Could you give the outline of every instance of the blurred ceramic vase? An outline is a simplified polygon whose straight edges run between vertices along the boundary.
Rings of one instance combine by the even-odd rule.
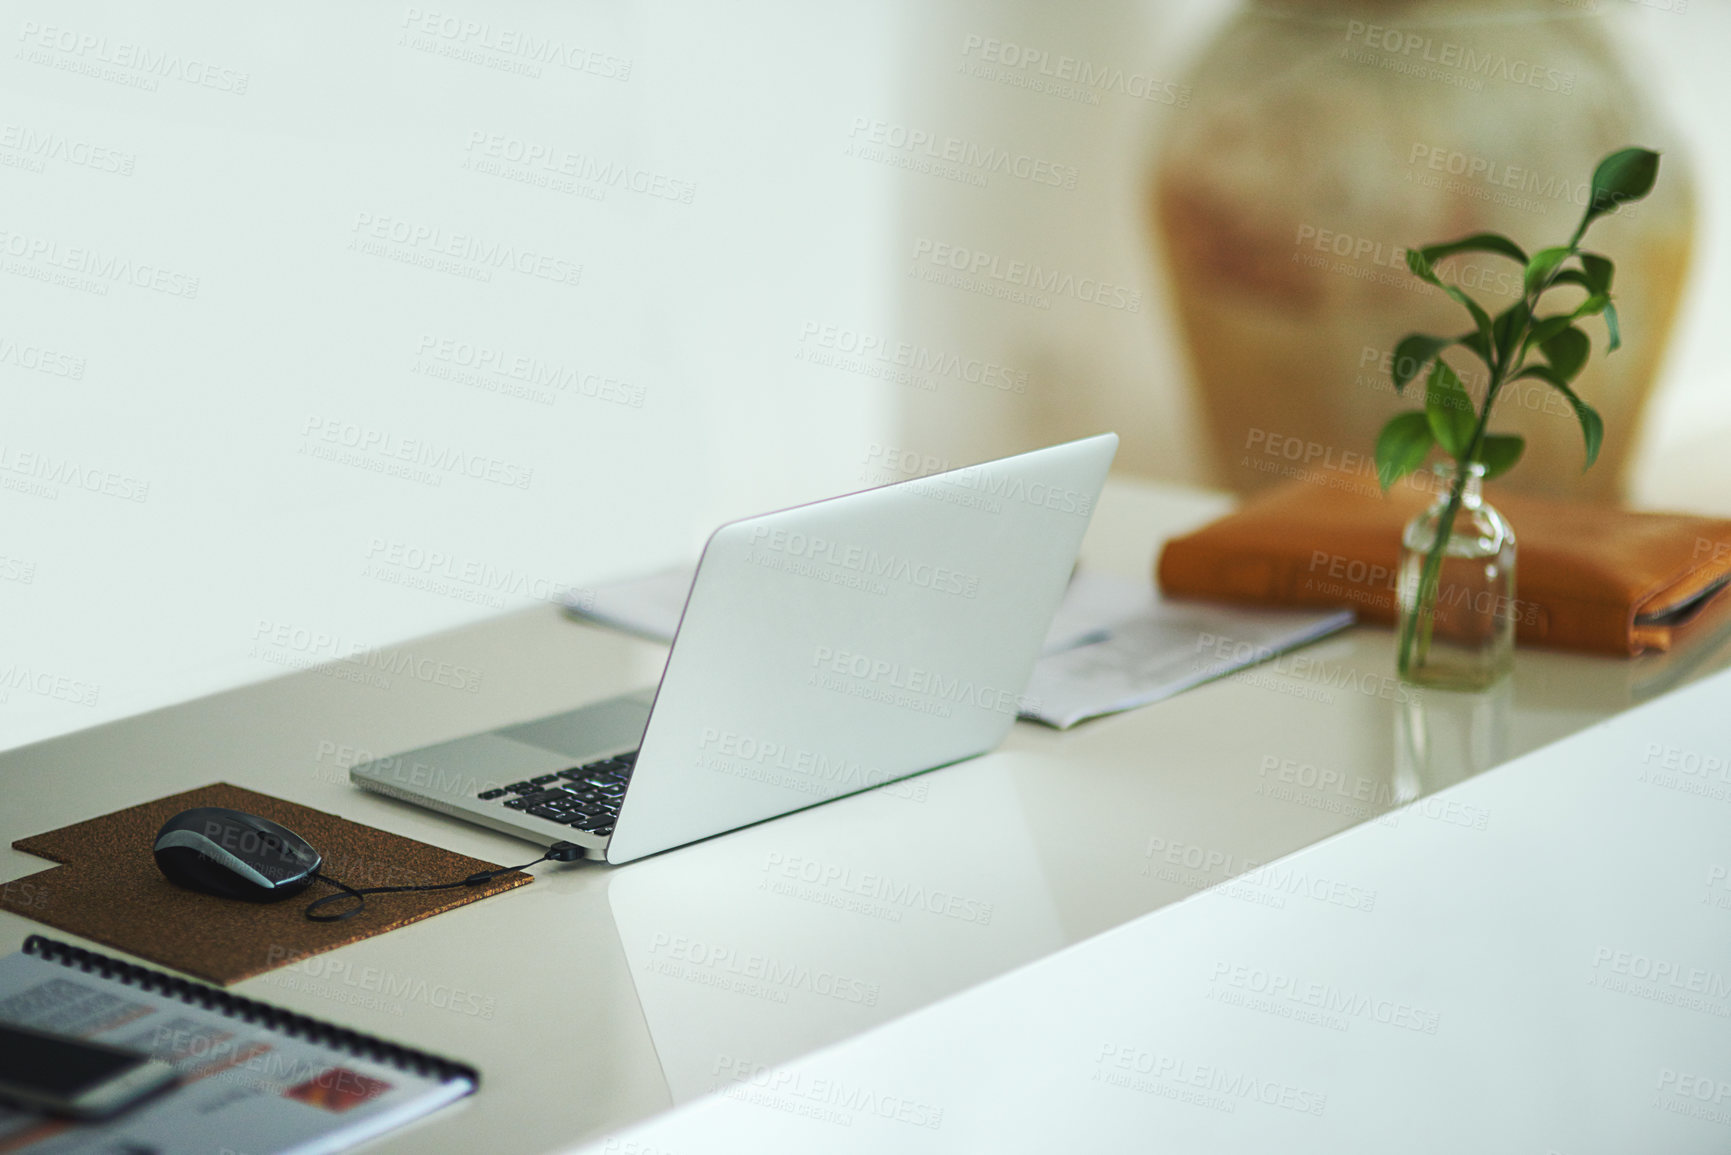
[[[1584,244],[1613,258],[1625,347],[1607,358],[1602,324],[1587,321],[1596,351],[1575,387],[1604,416],[1607,432],[1598,464],[1584,475],[1580,428],[1564,399],[1537,381],[1514,382],[1502,392],[1492,427],[1527,437],[1526,458],[1499,486],[1606,500],[1618,497],[1684,283],[1693,237],[1694,203],[1689,169],[1609,43],[1601,16],[1557,0],[1253,0],[1230,19],[1192,67],[1193,104],[1170,121],[1151,194],[1151,214],[1162,247],[1220,482],[1242,492],[1328,466],[1357,473],[1375,486],[1371,449],[1389,415],[1423,401],[1396,397],[1388,373],[1392,346],[1408,332],[1457,333],[1470,326],[1462,308],[1406,271],[1403,250],[1487,230],[1505,233],[1528,250],[1567,242],[1586,202],[1592,169],[1606,153],[1635,143],[1664,153],[1657,189],[1649,198],[1595,222]],[[1504,259],[1474,253],[1447,261],[1442,273],[1496,312],[1518,298],[1521,270]],[[1486,380],[1482,365],[1458,348],[1447,356],[1478,400]]]

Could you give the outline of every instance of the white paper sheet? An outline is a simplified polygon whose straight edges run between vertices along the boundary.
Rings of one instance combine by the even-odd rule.
[[[1251,666],[1348,626],[1355,620],[1351,610],[1309,612],[1249,610],[1206,603],[1166,601],[1148,590],[1148,606],[1138,614],[1115,622],[1104,640],[1045,655],[1036,664],[1025,694],[1029,704],[1021,716],[1067,729],[1082,720],[1156,702],[1223,675]]]
[[[697,567],[691,564],[629,578],[570,593],[565,600],[565,608],[571,616],[605,625],[655,641],[670,642],[675,634]]]

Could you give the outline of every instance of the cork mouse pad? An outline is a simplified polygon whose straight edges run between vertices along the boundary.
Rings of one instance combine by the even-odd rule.
[[[370,895],[362,912],[340,922],[320,923],[303,918],[303,907],[336,889],[320,882],[279,903],[261,904],[204,895],[169,883],[155,864],[152,847],[160,826],[180,811],[201,806],[229,807],[273,820],[306,839],[325,859],[321,871],[353,887],[411,885],[455,881],[499,865],[460,855],[301,805],[220,782],[13,842],[14,848],[64,864],[0,887],[0,907],[210,982],[227,985],[320,952],[376,935],[534,880],[519,870],[478,886],[438,891]]]

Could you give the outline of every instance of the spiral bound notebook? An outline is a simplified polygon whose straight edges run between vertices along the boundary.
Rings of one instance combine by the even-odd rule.
[[[21,951],[0,959],[0,1020],[144,1051],[174,1066],[182,1082],[172,1091],[102,1124],[78,1124],[0,1105],[0,1151],[40,1153],[147,1151],[157,1155],[211,1155],[239,1151],[254,1155],[290,1152],[300,1155],[340,1151],[409,1122],[477,1089],[480,1075],[471,1067],[194,982],[33,934]]]

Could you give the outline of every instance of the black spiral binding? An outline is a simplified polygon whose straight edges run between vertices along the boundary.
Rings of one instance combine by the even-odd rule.
[[[472,1066],[393,1043],[383,1039],[208,986],[113,958],[33,933],[24,942],[22,952],[151,992],[161,994],[292,1037],[301,1038],[359,1058],[367,1058],[424,1076],[434,1075],[442,1082],[465,1077],[478,1090],[481,1076]]]

